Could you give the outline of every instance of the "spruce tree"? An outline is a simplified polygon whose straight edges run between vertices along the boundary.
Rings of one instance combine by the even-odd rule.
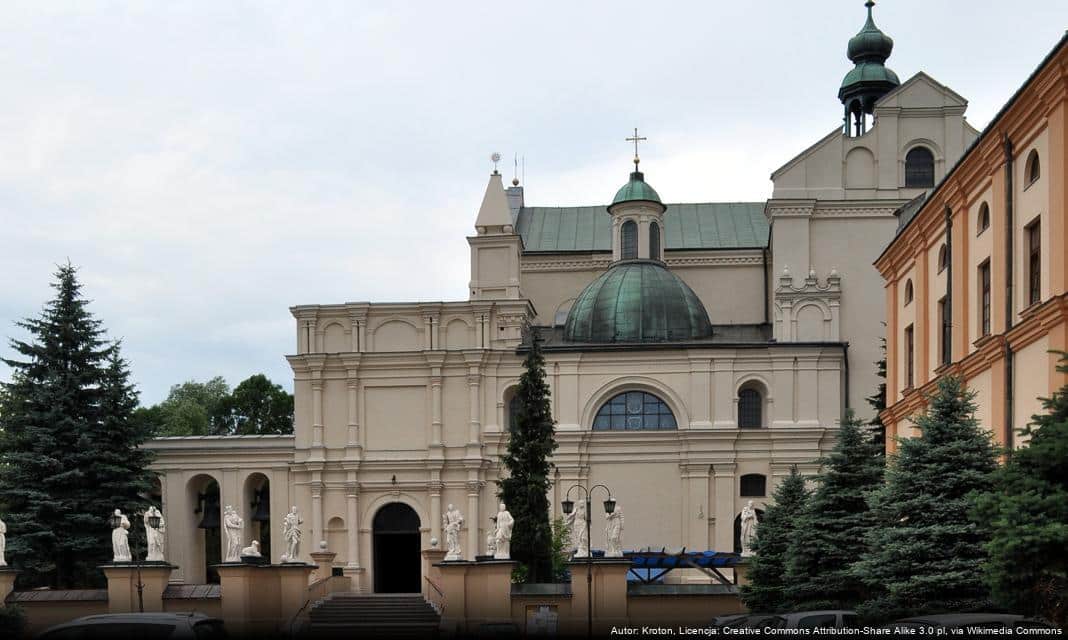
[[[989,558],[986,568],[986,580],[995,603],[1016,612],[1046,618],[1063,629],[1068,627],[1068,384],[1043,401],[1046,413],[1034,416],[1031,423],[1019,431],[1028,439],[1026,446],[1013,451],[1006,464],[995,472],[993,490],[978,498],[974,516],[992,530],[986,548]],[[1068,360],[1063,353],[1059,370],[1068,374]]]
[[[527,581],[532,582],[549,581],[553,579],[552,536],[549,502],[546,494],[550,488],[551,455],[557,446],[554,436],[555,424],[551,414],[550,392],[545,376],[541,340],[536,331],[532,331],[529,350],[524,361],[524,370],[515,393],[518,400],[518,407],[506,454],[501,460],[509,472],[508,478],[498,481],[499,489],[498,494],[515,520],[511,544],[511,558],[527,567]]]
[[[809,496],[804,480],[794,465],[790,474],[778,487],[773,496],[774,504],[768,506],[757,529],[753,549],[755,554],[751,559],[748,573],[749,583],[741,588],[741,596],[747,608],[754,612],[777,612],[789,608],[785,597],[786,577],[786,564],[790,544],[795,534],[797,521],[802,514]]]
[[[881,347],[882,357],[876,363],[876,374],[880,381],[874,394],[865,399],[874,411],[874,416],[869,423],[874,430],[875,442],[885,449],[885,427],[879,414],[886,409],[886,381],[887,373],[886,342],[885,336],[881,341]]]
[[[914,420],[921,433],[917,438],[898,439],[898,451],[889,464],[886,484],[871,496],[871,504],[878,521],[867,537],[870,553],[854,567],[855,574],[871,589],[871,597],[857,610],[868,619],[881,620],[928,613],[977,611],[990,607],[981,566],[987,556],[984,545],[989,539],[988,527],[970,519],[969,512],[975,493],[989,491],[997,461],[989,433],[981,429],[975,417],[974,395],[958,377],[947,376],[938,381],[937,391],[929,397],[926,411]]]
[[[20,583],[24,588],[47,585],[64,588],[101,584],[102,578],[95,566],[111,558],[109,515],[115,507],[132,512],[138,502],[137,491],[146,487],[145,455],[134,448],[145,436],[131,425],[130,416],[137,403],[118,345],[107,341],[101,322],[90,314],[72,265],[60,265],[53,284],[56,294],[39,316],[17,323],[31,334],[30,341],[11,340],[11,346],[21,358],[3,360],[12,369],[11,380],[4,384],[3,405],[0,409],[0,503],[4,504],[9,531],[8,555],[22,572]]]
[[[839,430],[836,444],[830,455],[823,460],[824,470],[817,480],[818,484],[796,523],[787,561],[786,596],[789,607],[796,609],[850,609],[863,599],[863,586],[850,570],[866,551],[864,536],[875,521],[866,501],[867,495],[879,486],[883,478],[883,451],[869,430],[851,411],[847,411]]]

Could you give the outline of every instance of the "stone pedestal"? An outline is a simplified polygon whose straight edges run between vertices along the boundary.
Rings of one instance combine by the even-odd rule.
[[[566,634],[585,634],[587,627],[589,604],[592,599],[593,634],[597,636],[608,635],[613,626],[628,626],[627,595],[627,574],[632,562],[625,558],[595,558],[588,564],[586,559],[579,559],[568,562],[572,578],[572,619],[565,624],[561,620],[562,632]],[[589,572],[592,576],[592,595],[587,576]]]
[[[232,635],[253,637],[268,636],[287,629],[292,619],[303,608],[309,597],[309,578],[316,565],[300,563],[286,563],[278,565],[254,565],[238,563],[225,563],[214,566],[220,577],[222,617]]]
[[[288,624],[298,613],[308,600],[309,593],[308,586],[311,573],[317,569],[317,565],[290,563],[278,565],[273,565],[270,569],[274,570],[277,576],[278,603],[277,610],[281,617],[281,623]]]
[[[443,589],[441,582],[441,574],[436,565],[442,562],[446,554],[445,550],[437,548],[422,549],[422,574],[428,579],[424,579],[421,590],[423,597],[429,601],[433,602],[442,597],[429,582],[432,580],[437,589]]]
[[[144,612],[163,612],[162,596],[170,580],[171,572],[178,567],[166,563],[141,563],[140,568],[135,563],[111,563],[99,566],[107,578],[108,602],[108,613],[135,613],[140,611],[140,603],[143,602]],[[138,592],[138,580],[143,587],[140,598]]]
[[[442,590],[444,594],[445,612],[440,626],[446,634],[453,633],[465,634],[478,632],[482,624],[512,622],[511,607],[511,573],[518,563],[511,560],[491,560],[482,562],[460,561],[441,562],[433,566],[440,571]]]
[[[320,550],[310,554],[317,568],[310,573],[309,580],[309,584],[331,576],[334,560],[337,554],[335,552],[324,550]]]
[[[749,584],[749,579],[748,575],[749,569],[749,560],[744,559],[733,567],[734,579],[735,585],[740,586]]]
[[[2,567],[0,570],[0,606],[2,606],[7,597],[13,592],[15,581],[20,571],[7,567]]]

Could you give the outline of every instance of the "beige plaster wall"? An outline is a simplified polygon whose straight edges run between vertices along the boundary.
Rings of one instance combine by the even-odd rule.
[[[1001,207],[995,207],[992,187],[989,185],[974,197],[969,208],[968,259],[968,271],[965,275],[969,284],[968,335],[966,339],[969,354],[975,350],[974,342],[982,336],[982,292],[978,272],[979,265],[988,260],[990,261],[991,275],[991,332],[996,311],[993,305],[993,281],[995,270],[999,267],[993,261],[993,248],[994,226],[999,223],[1003,225],[1003,220],[996,219],[996,211]],[[982,232],[977,232],[979,211],[984,202],[988,205],[990,213],[990,226]]]
[[[1043,125],[1030,144],[1018,146],[1014,168],[1015,218],[1014,256],[1015,260],[1015,306],[1018,320],[1029,305],[1028,298],[1029,292],[1028,279],[1029,267],[1028,241],[1025,229],[1036,220],[1040,220],[1041,252],[1041,271],[1043,275],[1040,300],[1046,300],[1050,295],[1049,277],[1050,269],[1050,222],[1048,214],[1050,210],[1049,185],[1052,178],[1050,174],[1048,129]],[[1038,152],[1041,172],[1040,178],[1032,184],[1027,184],[1026,161],[1032,148]]]

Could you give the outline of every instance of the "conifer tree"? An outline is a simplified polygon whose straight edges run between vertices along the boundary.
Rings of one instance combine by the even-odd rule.
[[[898,440],[898,451],[889,464],[886,484],[871,496],[871,504],[878,521],[867,537],[870,553],[853,568],[856,575],[871,589],[869,599],[857,610],[868,619],[876,620],[931,613],[977,611],[990,606],[981,565],[986,558],[985,543],[990,539],[987,527],[970,519],[969,512],[975,492],[990,491],[997,456],[988,433],[981,429],[975,417],[974,395],[958,377],[947,376],[939,380],[937,391],[929,397],[927,409],[915,420],[921,435]]]
[[[547,493],[551,485],[550,478],[551,465],[549,458],[557,446],[554,436],[555,424],[551,414],[550,392],[545,376],[541,340],[536,331],[532,331],[530,347],[524,362],[524,372],[515,393],[518,399],[518,407],[506,454],[501,460],[509,472],[508,478],[498,481],[499,495],[514,519],[513,536],[511,542],[511,557],[528,568],[526,575],[529,582],[551,581],[553,577],[552,546],[552,533]]]
[[[1043,401],[1046,413],[1033,416],[1031,423],[1019,431],[1028,438],[1027,445],[1014,451],[1004,466],[995,472],[993,490],[979,497],[974,515],[992,530],[986,549],[990,556],[986,569],[986,580],[996,603],[1015,612],[1046,618],[1063,629],[1068,627],[1068,384]],[[1063,353],[1059,370],[1068,374],[1068,357]]]
[[[847,411],[839,430],[835,447],[825,460],[823,473],[816,479],[819,483],[798,520],[789,550],[786,593],[788,604],[793,609],[849,609],[863,599],[863,586],[851,572],[851,566],[862,557],[866,550],[864,536],[875,521],[866,501],[867,495],[879,486],[883,477],[883,451],[869,430],[851,411]]]
[[[741,596],[747,608],[754,612],[776,612],[784,610],[788,607],[785,594],[786,580],[786,564],[790,543],[796,532],[797,521],[803,512],[809,496],[804,479],[794,465],[789,476],[779,485],[773,496],[774,504],[768,506],[758,527],[748,574],[749,583],[741,588]]]
[[[880,381],[873,395],[866,397],[866,401],[873,409],[874,415],[869,424],[874,430],[873,435],[876,443],[885,448],[885,427],[879,414],[886,409],[886,380],[887,374],[886,341],[885,336],[881,340],[881,347],[882,357],[876,363],[876,374]]]
[[[11,380],[4,384],[3,405],[0,409],[0,503],[4,504],[9,531],[8,555],[22,572],[19,583],[24,587],[48,585],[65,588],[98,584],[103,580],[95,566],[111,558],[110,529],[107,518],[115,507],[131,513],[140,500],[136,493],[146,487],[146,455],[134,447],[145,439],[143,434],[129,420],[137,401],[117,344],[108,342],[100,321],[91,316],[72,265],[60,265],[53,284],[56,294],[39,316],[17,323],[31,334],[30,341],[11,340],[11,346],[21,358],[3,360],[12,370]]]

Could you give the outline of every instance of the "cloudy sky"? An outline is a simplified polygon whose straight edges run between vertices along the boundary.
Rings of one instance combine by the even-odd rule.
[[[770,172],[841,123],[836,88],[849,67],[844,45],[864,22],[861,0],[730,2],[201,2],[7,2],[0,14],[0,78],[0,337],[23,336],[13,322],[40,311],[56,264],[68,259],[78,266],[92,310],[123,343],[145,403],[159,402],[173,383],[222,375],[233,384],[258,371],[291,387],[284,354],[294,352],[295,329],[287,308],[298,303],[464,299],[468,270],[468,236],[484,189],[492,153],[525,157],[525,190],[529,204],[598,204],[609,199],[631,168],[625,136],[637,125],[649,139],[641,154],[647,177],[668,201],[762,200],[770,195]],[[1063,2],[887,0],[876,7],[876,21],[896,42],[889,65],[904,79],[923,69],[970,100],[969,122],[981,129],[1064,33],[1068,11]]]

